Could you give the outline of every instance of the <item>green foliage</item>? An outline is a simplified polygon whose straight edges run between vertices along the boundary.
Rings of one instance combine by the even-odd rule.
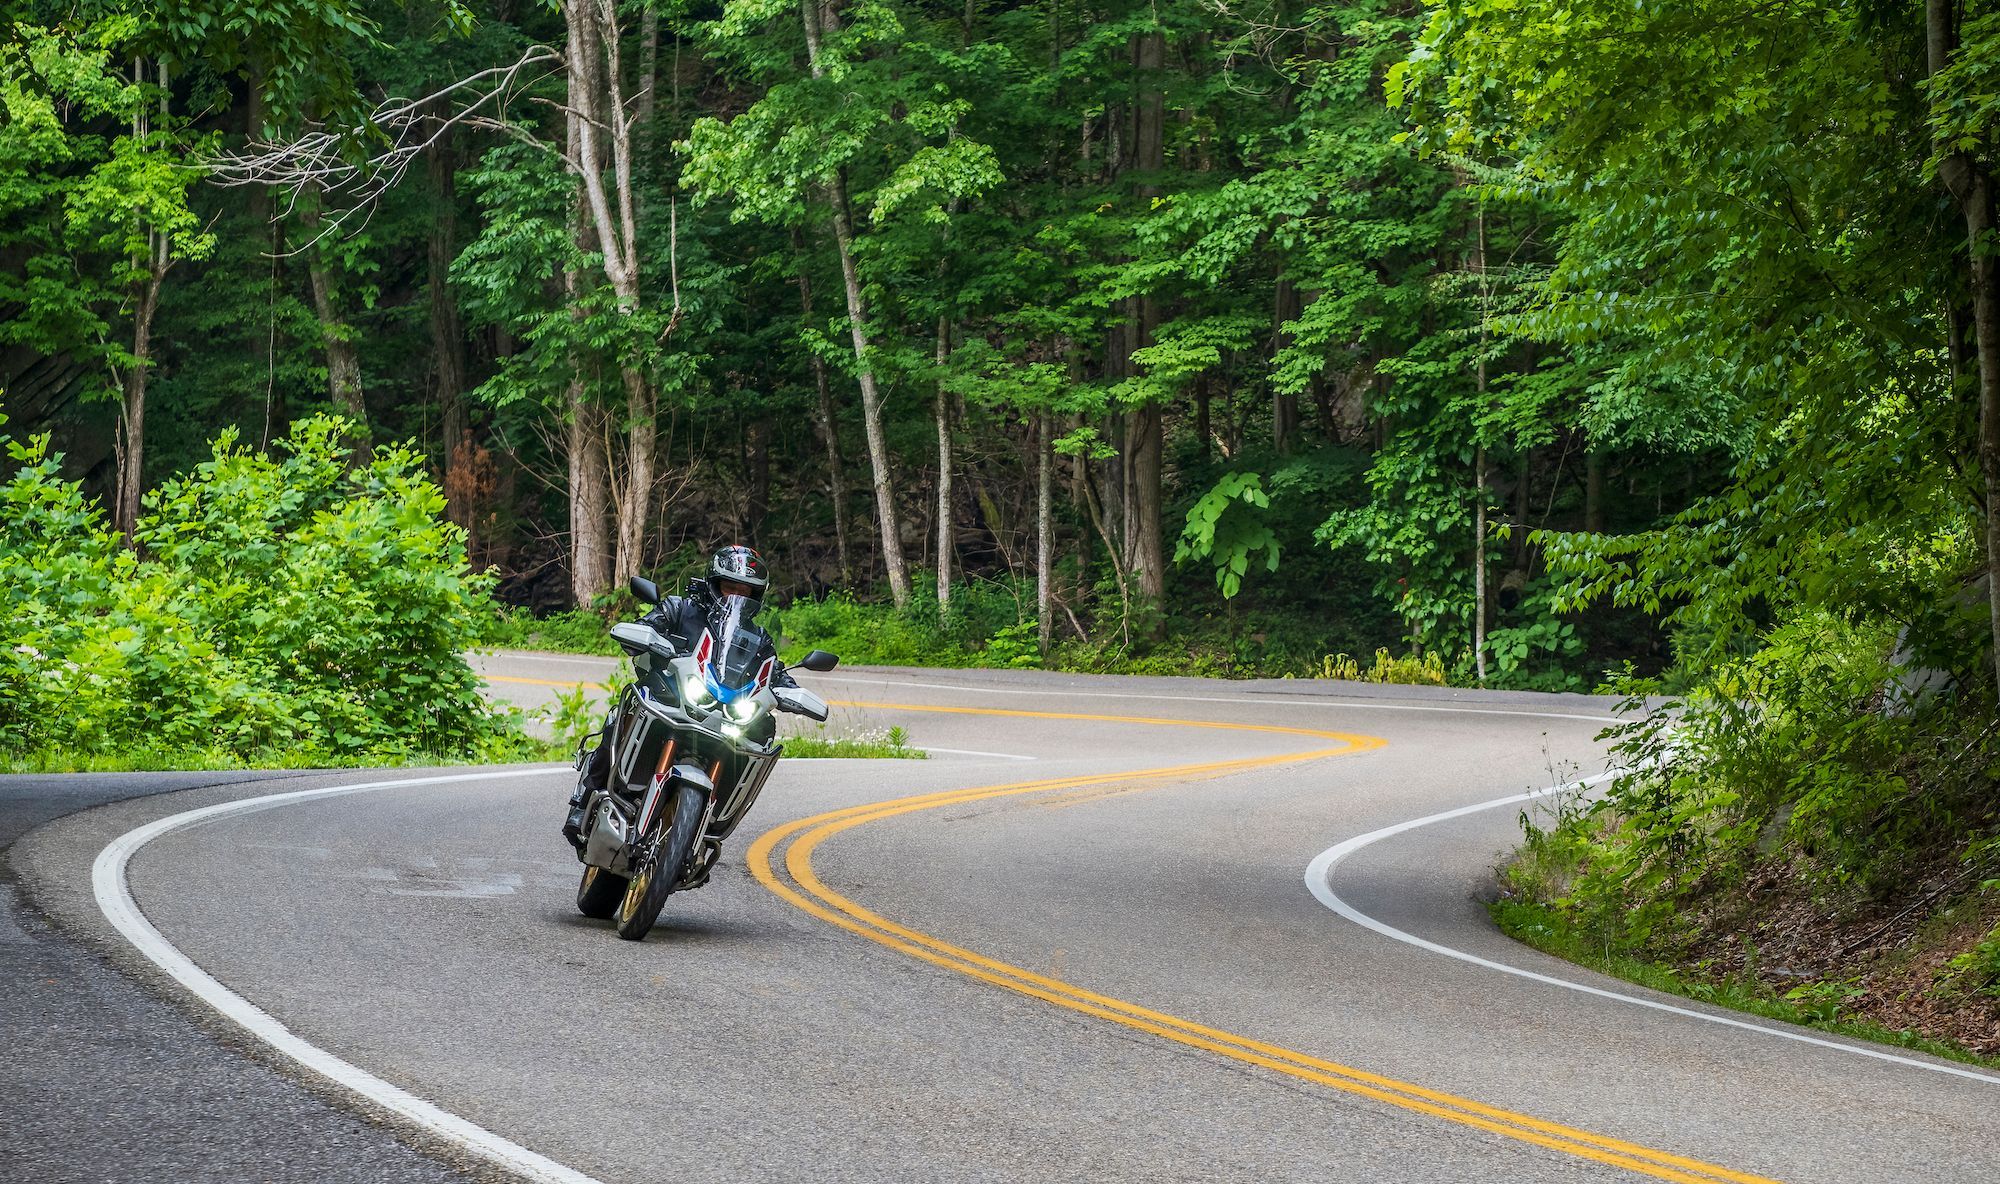
[[[291,761],[470,754],[507,746],[511,723],[486,706],[461,652],[472,643],[489,580],[466,571],[462,532],[439,519],[443,499],[406,448],[383,448],[363,467],[349,468],[339,420],[307,420],[296,426],[276,457],[244,450],[225,432],[209,461],[150,495],[137,533],[145,559],[123,549],[76,484],[61,479],[44,437],[7,445],[16,466],[1,494],[8,510],[0,527],[0,590],[14,607],[0,636],[0,743],[12,751],[111,755],[132,750],[220,752],[248,761],[283,751]]]
[[[1266,571],[1277,571],[1280,559],[1280,542],[1270,527],[1254,511],[1270,508],[1270,498],[1264,490],[1261,477],[1254,473],[1233,473],[1223,477],[1187,511],[1186,523],[1174,556],[1176,563],[1205,557],[1213,562],[1217,582],[1225,599],[1236,596],[1251,560],[1263,552]]]
[[[566,754],[575,754],[598,728],[603,718],[603,712],[598,703],[602,689],[580,684],[565,690],[556,691],[557,702],[549,719],[556,749]]]
[[[1449,685],[1450,677],[1440,656],[1434,653],[1417,656],[1395,657],[1386,649],[1377,649],[1370,667],[1363,669],[1357,660],[1344,653],[1325,658],[1318,676],[1329,679],[1403,685]]]
[[[929,755],[924,750],[909,744],[907,735],[900,726],[844,734],[830,730],[826,723],[814,723],[809,730],[796,731],[781,737],[786,757],[794,759],[924,759]]]
[[[1310,616],[1277,609],[1254,610],[1229,619],[1180,614],[1165,618],[1159,641],[1122,645],[1109,627],[1094,640],[1059,639],[1045,659],[1038,650],[1039,624],[1031,617],[1033,588],[981,580],[955,591],[951,617],[940,619],[932,591],[922,588],[903,611],[838,592],[820,601],[799,600],[779,610],[766,610],[765,622],[780,637],[782,655],[794,660],[813,648],[826,649],[850,664],[999,668],[1038,668],[1081,672],[1236,678],[1277,677],[1326,677],[1324,649],[1328,635],[1324,624]],[[1434,659],[1386,660],[1402,681],[1444,681],[1443,664]]]
[[[158,234],[166,259],[201,259],[216,243],[190,207],[190,191],[202,175],[195,159],[215,142],[163,111],[167,94],[150,81],[122,74],[146,31],[137,16],[117,14],[55,27],[10,20],[0,44],[0,212],[0,252],[14,262],[0,270],[0,344],[28,347],[42,353],[73,351],[118,372],[131,365],[130,334],[119,324],[130,289],[154,264],[152,234]]]
[[[1758,868],[1779,866],[1836,899],[1893,901],[1917,890],[1942,857],[1975,871],[1987,863],[2000,822],[1989,807],[2000,780],[2000,752],[1993,747],[1990,700],[1934,692],[1913,696],[1898,689],[1887,636],[1824,617],[1801,619],[1771,633],[1766,645],[1672,707],[1612,730],[1630,771],[1616,780],[1602,798],[1543,827],[1523,817],[1527,843],[1509,878],[1526,898],[1549,907],[1584,939],[1610,950],[1666,955],[1687,937],[1702,902],[1731,892]]]
[[[787,661],[798,661],[809,649],[826,649],[848,664],[973,666],[979,664],[973,646],[981,626],[993,619],[995,608],[1005,608],[1011,621],[1011,605],[977,591],[975,587],[955,596],[953,617],[940,622],[933,595],[927,610],[916,596],[902,612],[883,605],[864,604],[848,593],[836,593],[820,601],[799,600],[779,611],[767,610],[763,623],[782,641],[781,654]]]
[[[538,617],[526,609],[494,603],[490,607],[490,615],[482,623],[480,642],[483,647],[520,649],[614,656],[623,652],[609,636],[608,627],[616,619],[628,619],[628,615],[608,615],[595,609],[572,609]]]
[[[2000,997],[2000,927],[1996,927],[1971,950],[1952,960],[1950,968],[1967,988]]]

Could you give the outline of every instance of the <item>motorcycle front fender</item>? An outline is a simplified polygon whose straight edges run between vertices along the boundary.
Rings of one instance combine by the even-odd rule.
[[[670,785],[690,785],[701,792],[705,810],[711,809],[715,796],[715,787],[707,772],[694,763],[675,763],[668,772],[654,778],[643,797],[637,824],[632,833],[635,839],[647,835],[656,819],[655,815]]]

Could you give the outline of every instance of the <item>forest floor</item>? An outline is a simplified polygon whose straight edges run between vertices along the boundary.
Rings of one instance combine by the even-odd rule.
[[[1714,894],[1684,917],[1693,936],[1671,952],[1612,953],[1575,932],[1567,918],[1546,906],[1510,897],[1504,884],[1491,912],[1507,934],[1543,951],[1650,988],[1774,1019],[2000,1069],[2000,995],[1962,987],[1955,965],[2000,925],[2000,895],[1969,887],[1949,866],[1919,880],[1917,888],[1886,902],[1835,899],[1780,862],[1762,867],[1731,892]]]
[[[1739,893],[1713,901],[1692,920],[1702,936],[1676,962],[1683,972],[1764,980],[1816,1006],[1838,1008],[1838,1015],[1896,1032],[1913,1032],[1958,1046],[2000,1064],[2000,995],[1960,989],[1953,966],[2000,925],[2000,894],[1968,889],[1957,865],[1946,865],[1921,878],[1915,891],[1888,902],[1869,901],[1833,906],[1790,868],[1778,863],[1756,871]]]

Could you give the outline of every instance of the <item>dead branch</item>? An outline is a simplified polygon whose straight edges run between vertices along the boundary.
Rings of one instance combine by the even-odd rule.
[[[507,113],[519,97],[568,68],[562,54],[550,46],[536,45],[511,64],[482,70],[418,98],[391,98],[380,103],[358,127],[331,127],[319,123],[286,142],[255,141],[242,149],[215,154],[201,162],[211,182],[226,187],[257,185],[291,190],[288,214],[298,192],[309,187],[342,199],[343,209],[330,213],[318,235],[290,253],[304,250],[374,205],[401,181],[406,171],[454,127],[468,126],[495,131],[547,148]]]

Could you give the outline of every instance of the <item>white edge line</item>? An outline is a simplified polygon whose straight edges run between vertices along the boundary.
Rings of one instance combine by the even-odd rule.
[[[914,746],[925,752],[995,758],[1019,761],[1033,761],[1040,758],[1028,755],[930,746]]]
[[[493,1164],[539,1184],[601,1184],[596,1180],[449,1112],[347,1062],[309,1042],[198,967],[154,927],[135,904],[126,875],[129,860],[149,842],[174,830],[233,814],[313,799],[401,787],[548,775],[549,768],[397,779],[293,791],[216,804],[168,816],[118,836],[99,853],[92,867],[93,892],[100,908],[112,925],[145,956],[210,1007],[277,1052],[328,1081]]]
[[[1552,793],[1590,787],[1619,775],[1614,771],[1572,783],[1516,794],[1410,820],[1351,838],[1321,852],[1309,863],[1304,876],[1306,886],[1321,903],[1344,918],[1377,933],[1436,954],[1547,985],[1739,1029],[1901,1065],[2000,1086],[2000,1077],[1946,1062],[1918,1059],[1868,1047],[1821,1038],[1800,1030],[1775,1027],[1680,1006],[1544,974],[1489,959],[1418,937],[1361,912],[1338,896],[1331,887],[1330,877],[1341,860],[1373,843],[1424,826],[1491,809],[1527,802]]]

